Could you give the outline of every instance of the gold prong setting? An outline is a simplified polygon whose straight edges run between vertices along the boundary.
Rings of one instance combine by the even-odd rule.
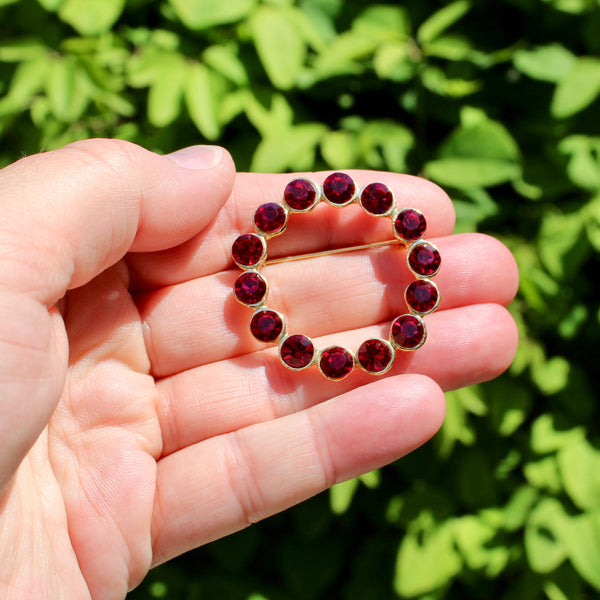
[[[393,192],[383,183],[372,183],[359,190],[351,177],[345,173],[335,172],[326,177],[321,188],[308,179],[298,178],[291,181],[285,187],[281,203],[269,202],[258,206],[253,215],[254,232],[240,235],[233,243],[232,254],[235,264],[243,270],[234,285],[234,295],[239,302],[254,309],[249,329],[257,341],[277,344],[280,361],[287,368],[294,371],[302,371],[316,365],[323,376],[330,381],[341,381],[358,368],[371,375],[382,375],[392,370],[397,351],[415,351],[426,342],[427,331],[423,317],[434,312],[439,306],[441,297],[438,286],[430,279],[439,272],[441,261],[439,250],[425,239],[426,220],[421,211],[413,208],[397,208]],[[389,244],[399,244],[406,248],[406,260],[409,269],[417,278],[406,287],[404,296],[408,312],[393,319],[388,339],[372,338],[364,341],[355,352],[335,344],[318,351],[311,338],[302,334],[287,332],[284,315],[266,305],[269,287],[259,268],[265,265],[381,246]],[[389,241],[268,260],[268,240],[285,232],[291,215],[311,212],[321,201],[340,209],[356,202],[370,216],[389,218],[394,239]]]

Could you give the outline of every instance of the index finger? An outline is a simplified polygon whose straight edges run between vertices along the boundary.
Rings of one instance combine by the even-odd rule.
[[[295,178],[305,178],[315,183],[320,189],[329,172],[294,174],[264,174],[242,173],[237,175],[233,193],[212,223],[196,236],[180,246],[150,254],[133,254],[129,256],[129,264],[134,270],[138,285],[144,288],[154,288],[178,283],[225,270],[234,266],[231,256],[231,245],[238,235],[254,231],[252,219],[255,210],[262,204],[270,202],[282,203],[285,186]],[[391,238],[390,219],[369,215],[356,204],[342,209],[321,202],[314,210],[306,214],[291,214],[286,232],[269,242],[269,257],[278,257],[381,241]],[[427,237],[439,237],[449,235],[455,226],[455,213],[450,198],[439,186],[425,179],[409,175],[385,172],[352,170],[345,172],[352,177],[358,190],[373,182],[383,183],[393,192],[397,208],[416,208],[424,214],[427,221]]]

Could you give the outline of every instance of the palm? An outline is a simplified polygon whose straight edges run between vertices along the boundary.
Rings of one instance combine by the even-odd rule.
[[[398,359],[390,378],[377,379],[357,373],[340,383],[324,382],[315,370],[294,374],[280,367],[273,349],[265,349],[248,334],[249,312],[231,299],[231,285],[236,277],[225,246],[249,223],[252,210],[264,200],[277,201],[289,176],[271,178],[267,187],[259,176],[239,176],[235,196],[208,228],[180,247],[157,253],[132,255],[68,295],[62,311],[69,340],[70,364],[62,397],[50,423],[20,468],[4,508],[15,513],[14,534],[17,539],[31,517],[31,506],[23,501],[46,491],[36,526],[61,569],[45,560],[31,566],[31,577],[45,570],[70,597],[119,598],[142,579],[148,568],[192,547],[224,535],[301,500],[338,481],[379,466],[413,449],[433,434],[442,416],[439,393],[431,380],[405,373],[424,373],[448,389],[490,377],[506,366],[514,349],[514,330],[506,313],[497,305],[510,301],[516,280],[511,258],[496,242],[480,236],[449,237],[453,216],[441,196],[406,179],[413,204],[431,216],[428,237],[436,236],[445,263],[438,281],[444,299],[440,311],[428,318],[430,337],[423,349]],[[335,256],[265,268],[276,307],[285,309],[291,328],[317,338],[328,336],[354,349],[366,335],[381,335],[401,307],[397,300],[410,277],[397,266],[403,261],[401,250]],[[331,209],[300,216],[272,250],[285,254],[363,242],[379,230],[365,215]],[[491,274],[482,265],[463,263],[476,250],[501,265]],[[353,291],[340,311],[335,304],[351,277]],[[372,174],[358,174],[359,184],[371,182]],[[331,272],[346,272],[346,279],[331,279]]]
[[[39,581],[41,597],[59,597],[58,590],[73,599],[89,597],[88,588],[97,598],[120,598],[145,575],[152,561],[151,527],[156,486],[157,460],[161,453],[161,434],[156,410],[158,393],[149,371],[149,361],[145,351],[140,318],[132,298],[115,269],[111,269],[84,287],[69,293],[64,308],[66,329],[69,334],[70,364],[62,398],[49,424],[21,467],[4,509],[13,513],[12,526],[17,540],[32,524],[31,500],[39,496],[42,485],[45,497],[34,514],[35,533],[43,540],[44,552],[33,553],[30,575]],[[48,588],[48,575],[54,584]],[[48,565],[47,552],[53,561]]]

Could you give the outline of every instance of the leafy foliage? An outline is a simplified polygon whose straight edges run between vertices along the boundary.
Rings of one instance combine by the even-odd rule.
[[[600,237],[600,3],[596,0],[408,0],[404,3],[330,0],[0,0],[0,163],[87,136],[121,136],[162,152],[205,140],[230,147],[240,169],[271,171],[360,167],[421,173],[444,185],[456,203],[459,230],[492,232],[512,248],[522,271],[521,291],[512,308],[520,328],[521,346],[510,372],[491,383],[448,393],[447,423],[431,445],[378,472],[341,485],[293,510],[154,570],[130,598],[222,598],[246,600],[370,598],[557,600],[600,597],[600,441],[596,381],[600,310],[597,280]]]

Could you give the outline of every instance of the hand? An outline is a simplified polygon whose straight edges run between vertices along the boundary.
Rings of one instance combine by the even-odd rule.
[[[379,378],[356,372],[341,382],[326,382],[315,368],[295,374],[280,365],[274,348],[256,343],[247,331],[251,310],[236,303],[230,289],[240,270],[231,266],[230,247],[237,234],[250,231],[252,211],[264,201],[279,201],[290,175],[237,175],[226,151],[198,146],[164,158],[122,141],[97,140],[77,143],[56,151],[23,159],[0,172],[1,223],[0,234],[0,460],[0,597],[8,598],[118,599],[141,581],[150,567],[290,506],[340,481],[389,463],[424,443],[440,426],[444,413],[443,391],[494,377],[510,364],[517,344],[515,325],[503,306],[514,296],[518,275],[512,257],[500,243],[481,235],[451,235],[455,216],[447,196],[431,183],[410,176],[362,172],[352,173],[359,186],[377,180],[388,184],[405,205],[422,209],[428,220],[428,235],[439,247],[444,265],[436,279],[442,295],[441,309],[426,318],[429,336],[424,347],[413,353],[401,353],[389,375]],[[269,266],[263,270],[271,286],[269,305],[281,309],[291,330],[313,336],[320,348],[328,339],[354,348],[370,335],[385,336],[389,320],[404,311],[403,291],[408,279],[402,250],[389,248]],[[294,215],[285,234],[268,242],[273,255],[300,253],[383,238],[382,221],[354,209],[319,208],[307,215]]]

